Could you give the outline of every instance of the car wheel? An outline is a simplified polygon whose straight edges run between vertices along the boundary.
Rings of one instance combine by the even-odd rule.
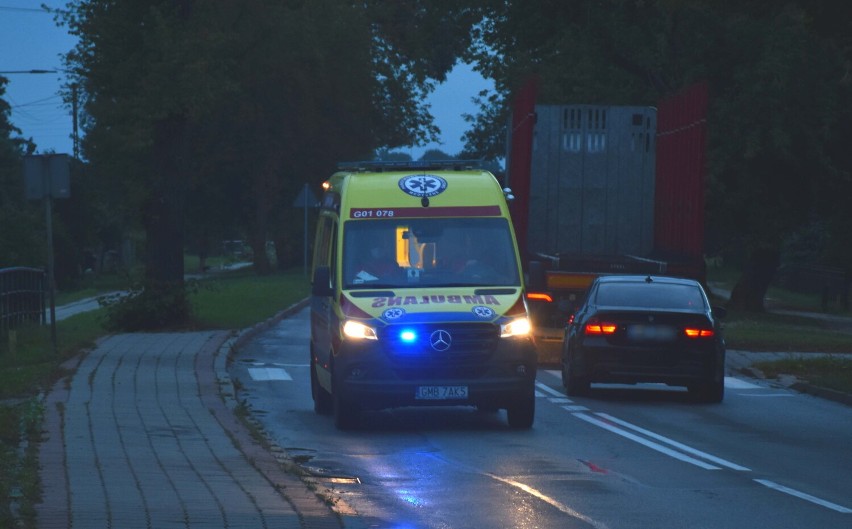
[[[535,394],[532,392],[516,401],[507,408],[507,421],[510,427],[514,429],[528,429],[532,427],[534,421],[535,411]]]
[[[709,403],[719,403],[723,401],[724,397],[724,379],[717,381],[710,381],[694,385],[688,386],[688,391],[698,402]]]
[[[322,387],[318,381],[316,369],[316,361],[313,353],[311,353],[310,364],[310,375],[311,391],[314,404],[314,412],[321,415],[329,415],[333,410],[333,404],[331,394]]]
[[[563,355],[562,364],[562,381],[567,395],[572,396],[586,396],[590,391],[590,381],[585,377],[573,375],[567,355]]]

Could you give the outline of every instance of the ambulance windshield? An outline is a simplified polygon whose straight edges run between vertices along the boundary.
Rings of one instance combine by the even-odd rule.
[[[507,220],[502,218],[435,218],[350,220],[344,225],[343,279],[344,289],[436,286],[520,286],[518,266]]]

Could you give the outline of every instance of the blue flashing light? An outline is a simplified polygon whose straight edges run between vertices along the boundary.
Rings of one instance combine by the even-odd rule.
[[[408,344],[414,343],[417,339],[417,334],[414,330],[410,329],[405,329],[400,332],[399,336],[401,341]]]

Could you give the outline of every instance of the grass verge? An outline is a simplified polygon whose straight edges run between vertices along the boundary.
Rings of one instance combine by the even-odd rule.
[[[42,413],[40,393],[49,389],[53,383],[66,374],[60,366],[63,362],[94,346],[98,338],[107,334],[103,326],[105,309],[101,308],[58,321],[56,328],[57,344],[54,350],[49,327],[34,327],[16,330],[13,340],[4,338],[0,344],[0,527],[35,527],[35,505],[39,500],[37,449],[41,429]],[[238,330],[268,319],[307,296],[310,285],[301,270],[263,277],[256,276],[248,269],[217,273],[200,282],[190,297],[194,316],[192,328]],[[125,288],[127,284],[108,276],[103,282],[85,286],[84,294],[66,293],[65,302]]]
[[[753,366],[760,370],[769,378],[776,378],[782,375],[794,375],[799,381],[803,381],[816,386],[846,393],[852,394],[852,359],[843,357],[833,356],[808,357],[802,356],[796,358],[771,362],[759,362]]]
[[[761,314],[732,312],[724,319],[724,333],[729,349],[752,351],[852,353],[852,318],[849,319],[848,328],[840,327],[837,321],[814,317],[766,312]]]

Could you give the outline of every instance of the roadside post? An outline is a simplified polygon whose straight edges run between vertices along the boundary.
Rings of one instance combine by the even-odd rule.
[[[29,155],[24,157],[24,174],[26,194],[26,198],[30,200],[43,200],[45,207],[45,212],[48,252],[47,261],[47,278],[49,297],[51,328],[51,336],[54,352],[57,353],[55,287],[52,218],[52,199],[57,198],[70,198],[70,179],[69,156],[65,154],[45,154],[43,155]]]
[[[307,276],[308,262],[308,209],[317,207],[318,199],[310,189],[308,184],[305,183],[302,190],[295,200],[293,204],[294,207],[303,208],[304,212],[304,218],[303,227],[304,231],[303,240],[304,252],[303,273]]]

